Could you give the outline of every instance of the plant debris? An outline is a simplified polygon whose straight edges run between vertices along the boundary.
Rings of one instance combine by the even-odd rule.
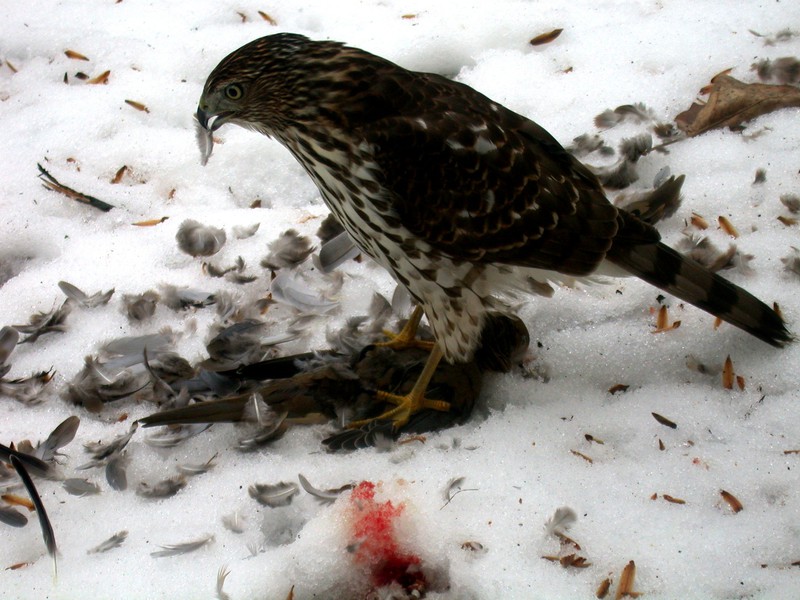
[[[111,210],[114,206],[94,197],[77,191],[62,184],[54,177],[39,163],[36,163],[40,173],[39,178],[43,180],[43,185],[47,188],[63,194],[72,199],[82,203],[87,204],[102,211],[107,212]]]
[[[754,83],[747,84],[725,74],[713,77],[708,101],[704,104],[693,103],[691,107],[677,116],[675,120],[679,128],[691,137],[701,134],[712,129],[721,128],[741,129],[744,123],[757,117],[783,108],[800,107],[800,88],[788,85],[778,85]]]

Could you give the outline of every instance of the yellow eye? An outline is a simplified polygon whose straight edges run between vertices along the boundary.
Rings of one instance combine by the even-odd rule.
[[[230,84],[225,88],[224,92],[227,98],[234,100],[240,99],[243,95],[243,91],[240,85],[236,84]]]

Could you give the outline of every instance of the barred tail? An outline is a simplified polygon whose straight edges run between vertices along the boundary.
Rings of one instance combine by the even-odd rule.
[[[769,344],[779,347],[784,345],[793,339],[780,315],[773,309],[746,291],[671,248],[661,243],[613,246],[607,256],[608,260],[630,273],[665,291],[738,327]]]

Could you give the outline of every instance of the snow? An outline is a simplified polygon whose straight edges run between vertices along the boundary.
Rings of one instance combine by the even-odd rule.
[[[222,128],[209,165],[201,167],[191,119],[206,76],[222,57],[249,40],[281,30],[349,42],[414,69],[446,73],[539,122],[564,144],[594,128],[593,116],[624,103],[644,102],[665,122],[687,108],[712,76],[728,68],[743,82],[757,81],[749,66],[757,60],[800,55],[800,36],[769,46],[749,30],[769,36],[800,22],[797,2],[700,3],[683,0],[532,2],[308,1],[81,2],[29,0],[0,7],[0,113],[4,125],[0,233],[0,325],[19,324],[64,302],[57,283],[65,279],[89,293],[116,288],[109,305],[70,313],[66,332],[15,347],[8,379],[54,368],[41,404],[29,406],[1,398],[2,443],[42,440],[70,414],[82,419],[76,439],[64,449],[63,473],[99,482],[101,495],[70,497],[58,481],[36,480],[59,544],[58,576],[55,580],[35,518],[19,530],[3,525],[0,582],[6,598],[213,598],[218,568],[228,565],[224,591],[232,598],[296,598],[351,598],[363,593],[363,574],[351,559],[346,494],[333,506],[321,506],[302,491],[289,508],[262,508],[246,492],[251,484],[296,481],[299,472],[321,489],[367,480],[379,483],[378,498],[403,507],[395,532],[407,550],[419,557],[431,584],[430,598],[587,598],[610,575],[613,595],[625,564],[636,561],[635,590],[647,598],[800,598],[800,512],[800,453],[800,426],[797,419],[800,345],[776,350],[690,307],[670,306],[670,317],[683,323],[674,331],[652,335],[657,290],[633,279],[556,292],[554,300],[532,299],[518,310],[532,332],[531,365],[547,377],[525,378],[518,373],[488,377],[476,414],[465,424],[386,451],[326,454],[319,443],[331,426],[298,427],[258,453],[239,454],[235,427],[221,424],[171,450],[152,448],[140,429],[129,444],[128,490],[112,491],[100,470],[75,472],[88,459],[81,445],[122,434],[155,407],[128,399],[112,403],[98,416],[65,402],[60,395],[90,356],[112,339],[170,328],[179,335],[175,349],[191,363],[204,359],[214,308],[178,312],[159,305],[152,319],[132,324],[122,312],[121,298],[167,284],[233,293],[244,302],[267,294],[269,274],[257,265],[271,242],[289,227],[311,237],[327,212],[306,174],[280,145],[242,129]],[[642,159],[636,187],[647,188],[663,166],[686,176],[681,209],[658,227],[667,241],[677,245],[693,211],[713,223],[707,234],[723,249],[732,240],[715,226],[718,215],[726,215],[742,233],[735,245],[752,258],[752,273],[737,268],[724,275],[770,303],[777,300],[792,330],[798,331],[797,277],[780,262],[797,244],[797,227],[780,224],[781,194],[800,193],[800,122],[796,108],[761,116],[742,133],[713,131]],[[201,261],[180,252],[174,236],[186,218],[225,229],[229,241],[211,261],[224,267],[241,255],[260,281],[241,286],[203,274]],[[325,348],[325,329],[364,312],[374,290],[391,297],[393,282],[367,261],[346,264],[340,311],[284,351]],[[545,523],[561,505],[573,508],[578,519],[568,532],[592,566],[565,569],[541,556],[559,554],[559,542],[545,531]],[[175,475],[176,464],[204,462],[217,453],[214,468],[169,499],[147,499],[135,493],[136,484]],[[37,161],[63,183],[116,206],[106,214],[41,188]],[[687,356],[719,369],[729,354],[746,389],[723,390],[719,377],[687,368]],[[208,535],[215,539],[190,555],[152,559],[151,551]],[[121,547],[96,555],[87,551],[122,529],[130,533]],[[557,27],[565,29],[555,42],[532,48],[527,40]],[[223,528],[221,518],[237,511],[245,518],[241,535]],[[603,133],[611,145],[642,128],[623,125]],[[444,490],[454,477],[465,477],[461,490],[445,506]],[[80,70],[93,78],[110,69],[108,84],[90,85],[74,76]],[[261,225],[252,238],[235,239],[234,226]],[[745,508],[735,515],[719,491],[735,495]],[[676,421],[677,430],[657,423],[653,411]],[[167,217],[159,226],[137,227],[131,223]],[[757,168],[767,170],[764,184],[751,185]],[[130,168],[119,184],[109,183],[123,164]],[[484,553],[461,549],[466,541],[480,542]],[[615,383],[631,386],[624,394],[607,392]],[[66,49],[83,53],[90,61],[69,59]],[[123,101],[141,101],[150,112],[139,111]]]

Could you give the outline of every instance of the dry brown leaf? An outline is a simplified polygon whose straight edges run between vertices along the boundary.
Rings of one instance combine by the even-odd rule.
[[[662,498],[668,502],[681,505],[686,504],[686,501],[682,499],[666,494],[662,494]]]
[[[736,513],[740,512],[743,508],[742,504],[735,496],[722,489],[720,493],[722,497],[730,507],[733,512]]]
[[[782,453],[784,453],[784,455],[796,454],[800,454],[800,449],[794,449],[790,450],[786,450]]]
[[[708,229],[709,225],[705,218],[700,215],[696,213],[692,213],[690,220],[691,224],[695,227],[702,230]]]
[[[579,457],[583,459],[591,464],[593,464],[593,459],[590,457],[578,451],[574,450],[570,450],[572,454]]]
[[[681,322],[679,319],[670,324],[669,321],[668,310],[666,305],[662,305],[659,310],[657,316],[656,327],[651,333],[662,333],[676,329],[680,326]]]
[[[258,13],[261,17],[263,20],[267,21],[270,25],[275,26],[277,26],[277,21],[268,14],[266,12],[259,10]]]
[[[3,494],[0,498],[8,504],[13,505],[20,506],[26,508],[30,511],[33,512],[35,509],[33,502],[28,498],[23,497],[15,494]]]
[[[109,79],[110,74],[110,70],[107,70],[95,77],[88,80],[87,83],[90,84],[107,84]]]
[[[114,176],[110,181],[111,184],[119,184],[128,169],[127,165],[124,165],[118,169]]]
[[[549,43],[553,41],[562,33],[563,29],[562,28],[558,28],[553,30],[536,36],[529,41],[530,44],[534,46],[543,45]]]
[[[693,103],[689,109],[677,115],[675,119],[677,126],[689,136],[695,136],[710,130],[723,127],[738,128],[744,123],[757,117],[783,108],[800,107],[800,88],[789,85],[774,85],[757,83],[747,84],[725,74],[713,78],[709,98],[706,104]]]
[[[154,226],[164,222],[170,217],[165,216],[160,218],[141,221],[132,223],[133,226],[147,227]]]
[[[600,584],[597,589],[595,594],[596,598],[601,599],[606,597],[610,588],[612,582],[610,578],[605,578]]]
[[[782,216],[782,215],[777,217],[778,220],[783,224],[787,226],[793,226],[797,224],[798,220],[794,218],[790,217]]]
[[[732,360],[729,354],[726,358],[723,368],[722,375],[722,383],[724,388],[729,390],[733,389],[734,379],[734,373]]]
[[[6,60],[5,59],[5,63],[8,68],[14,73],[16,73],[19,71],[18,70],[10,61]]]
[[[616,384],[609,388],[608,392],[613,395],[615,394],[624,392],[628,390],[630,386],[625,384]]]
[[[147,113],[150,112],[148,107],[142,103],[137,101],[126,99],[124,102],[137,110]]]
[[[651,412],[652,416],[661,424],[668,427],[673,429],[677,429],[677,424],[669,419],[657,413]]]
[[[641,594],[633,591],[633,586],[635,575],[635,564],[632,559],[625,567],[620,577],[619,587],[615,596],[615,600],[620,600],[624,597],[637,597]]]
[[[729,235],[734,238],[739,238],[739,232],[733,225],[726,217],[722,215],[718,217],[718,221],[721,228],[724,231]]]
[[[69,49],[65,50],[65,54],[68,58],[78,60],[89,61],[90,59],[84,55],[76,51]]]

